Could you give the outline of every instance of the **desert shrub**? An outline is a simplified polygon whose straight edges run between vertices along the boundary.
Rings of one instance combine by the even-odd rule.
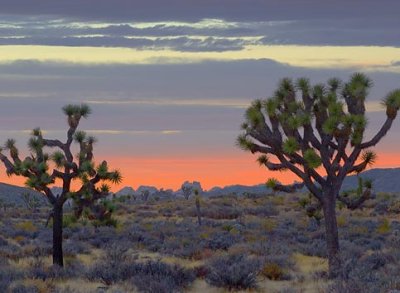
[[[326,257],[327,255],[326,247],[326,243],[325,240],[321,239],[312,239],[312,240],[306,243],[301,243],[303,244],[299,245],[300,251],[302,253],[309,256]]]
[[[75,259],[74,260],[70,260],[66,261],[66,263],[64,267],[62,267],[55,265],[50,266],[47,270],[47,278],[52,279],[64,279],[79,278],[85,275],[86,271],[86,269],[83,263]]]
[[[90,239],[88,239],[88,242],[92,245],[97,248],[101,248],[105,247],[111,243],[116,242],[119,240],[119,235],[117,235],[116,229],[112,227],[106,226],[102,226],[97,228],[96,229],[96,230],[92,232]]]
[[[14,287],[10,292],[13,293],[38,293],[40,292],[39,288],[34,285],[29,285],[19,284],[15,286]]]
[[[77,291],[76,289],[73,289],[69,286],[61,286],[63,287],[58,287],[55,292],[60,293],[81,293],[81,291]],[[99,288],[98,292],[100,293],[101,292],[105,292]],[[118,291],[114,293],[120,292]]]
[[[198,266],[194,268],[195,274],[197,278],[199,278],[204,279],[207,275],[209,271],[208,270],[207,266],[201,265],[202,266]]]
[[[291,247],[287,245],[281,245],[281,242],[277,241],[273,241],[269,239],[261,240],[254,243],[248,248],[251,252],[261,257],[262,261],[265,263],[274,263],[284,268],[294,265],[293,261],[291,257],[293,251]]]
[[[389,207],[388,208],[388,212],[391,213],[396,214],[400,214],[400,200],[393,200]]]
[[[221,249],[222,250],[226,250],[228,249],[235,244],[240,242],[244,239],[239,235],[235,235],[229,232],[225,231],[221,232],[217,232],[212,234],[207,242],[207,243],[206,247],[210,249],[217,250]]]
[[[88,243],[83,242],[79,241],[75,241],[67,240],[64,245],[64,255],[67,256],[75,256],[78,254],[89,254],[90,252],[90,247]]]
[[[128,264],[124,262],[116,266],[108,264],[102,260],[101,262],[97,262],[92,265],[87,271],[86,276],[90,281],[99,281],[103,283],[108,286],[109,285],[114,284],[120,281],[127,279],[129,275]]]
[[[360,259],[360,261],[359,265],[365,268],[370,271],[377,270],[383,267],[387,264],[393,262],[394,262],[394,258],[390,254],[379,252],[375,252]]]
[[[345,260],[353,259],[358,259],[365,253],[365,249],[362,247],[358,245],[357,245],[353,242],[346,240],[341,240],[340,244],[341,250],[342,259]]]
[[[374,238],[360,237],[359,239],[355,239],[353,242],[357,245],[358,245],[366,249],[375,250],[373,251],[380,250],[383,246],[383,241],[379,239]]]
[[[37,231],[37,227],[31,222],[33,221],[23,221],[25,222],[20,222],[15,225],[15,228],[18,229],[28,232],[35,232]]]
[[[28,274],[27,272],[29,278],[34,279],[39,279],[44,281],[50,277],[48,268],[45,267],[44,262],[40,257],[34,257],[33,262],[32,260],[29,264]]]
[[[110,285],[120,281],[128,279],[133,274],[131,269],[132,263],[127,253],[127,247],[122,245],[114,244],[109,244],[106,248],[105,255],[104,259],[96,262],[87,270],[86,276],[89,280],[93,281],[100,281],[107,285]]]
[[[37,257],[44,257],[48,256],[52,254],[52,250],[51,245],[39,242],[38,240],[35,240],[30,242],[30,244],[23,246],[22,249],[21,255],[24,257],[32,257],[30,256]]]
[[[41,243],[51,244],[52,246],[52,230],[48,228],[49,229],[40,229],[37,233],[35,241],[36,240],[38,239]]]
[[[22,257],[21,251],[22,251],[21,247],[17,245],[10,243],[9,243],[5,246],[0,246],[0,257],[2,257],[10,259],[17,260]]]
[[[400,248],[400,228],[399,230],[395,231],[388,237],[387,242],[389,246],[393,248],[398,249],[399,246]]]
[[[0,265],[0,292],[7,292],[7,291],[12,283],[13,282],[22,278],[23,276],[23,272],[19,271],[16,270],[6,265]]]
[[[345,262],[343,268],[343,272],[340,279],[336,280],[329,289],[329,292],[389,292],[393,289],[400,290],[400,277],[398,273],[399,264],[398,259],[389,252],[387,253],[378,252],[367,255],[357,258],[352,258]]]
[[[70,214],[67,214],[63,216],[63,227],[65,228],[69,227],[73,227],[73,226],[77,225],[78,220],[74,215]]]
[[[391,204],[392,203],[388,200],[384,200],[377,203],[375,207],[374,206],[373,214],[378,215],[383,215],[388,213],[389,212],[389,208]]]
[[[343,293],[366,292],[366,290],[368,290],[363,283],[359,281],[357,282],[354,281],[350,282],[341,279],[337,279],[332,284],[328,286],[327,291],[329,293]]]
[[[236,255],[230,255],[219,257],[211,261],[208,266],[208,273],[205,280],[212,286],[227,288],[229,290],[236,290],[253,289],[257,287],[256,277],[260,269],[260,263],[257,261],[242,254],[238,254]]]
[[[377,232],[380,234],[386,234],[390,232],[391,228],[390,223],[388,219],[384,218],[381,222],[380,220],[379,226],[377,228]]]
[[[73,232],[70,238],[70,239],[74,240],[83,241],[87,241],[93,238],[93,237],[95,233],[94,228],[91,226],[87,226],[83,227],[71,228],[72,233]],[[70,229],[66,229],[65,228],[64,233],[68,233],[68,230]]]
[[[272,263],[268,262],[262,266],[261,272],[261,275],[271,280],[282,280],[284,276],[284,271],[282,268],[282,267],[275,263]]]
[[[263,204],[265,205],[250,208],[246,208],[245,211],[248,214],[256,216],[265,217],[276,216],[280,213],[279,212],[276,207],[271,204]]]
[[[5,239],[0,235],[0,247],[5,246],[7,246],[8,245],[8,241]]]
[[[185,269],[177,265],[171,265],[158,261],[149,261],[146,263],[140,263],[134,264],[133,269],[134,274],[132,278],[133,283],[139,292],[159,293],[180,292],[185,288],[191,285],[195,279],[195,275],[194,271]]]
[[[0,235],[1,235],[6,238],[12,238],[16,236],[16,230],[12,221],[11,221],[5,217],[4,216],[4,220],[2,217],[2,225],[0,225]]]
[[[154,218],[158,216],[160,214],[156,211],[137,211],[136,214],[137,217],[144,218]]]
[[[308,219],[308,223],[307,228],[306,227],[307,232],[315,232],[319,230],[321,226],[320,222],[319,222],[313,217]]]
[[[380,274],[376,272],[360,272],[356,275],[354,274],[352,278],[348,279],[337,279],[327,287],[327,292],[332,293],[348,293],[361,292],[365,293],[388,292],[398,292],[400,289],[400,278],[396,271],[382,273]]]
[[[241,209],[237,207],[225,206],[206,206],[208,207],[202,209],[202,213],[203,217],[213,219],[236,219],[240,217],[242,213]],[[194,216],[196,215],[195,210],[193,207],[193,211],[190,213]]]

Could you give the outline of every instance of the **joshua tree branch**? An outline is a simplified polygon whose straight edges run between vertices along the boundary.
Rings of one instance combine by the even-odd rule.
[[[44,145],[51,148],[56,147],[57,147],[61,149],[65,148],[64,147],[64,144],[60,141],[59,140],[43,139],[43,141]]]
[[[1,153],[0,154],[0,159],[3,163],[6,168],[8,174],[11,174],[15,172],[15,168],[13,164],[11,162],[6,156]]]
[[[370,141],[362,143],[360,146],[361,149],[365,149],[376,145],[387,133],[390,129],[394,120],[388,116],[385,122],[382,126],[380,130],[378,132]]]
[[[353,210],[354,210],[360,207],[364,202],[370,198],[371,198],[372,192],[371,194],[371,189],[367,188],[368,189],[365,189],[361,196],[355,199],[351,199],[351,198],[340,195],[338,195],[337,199],[341,202],[345,204],[348,209]]]
[[[300,189],[302,189],[305,185],[305,183],[296,183],[288,185],[285,185],[277,183],[277,185],[276,183],[272,189],[275,191],[279,191],[287,193],[293,193]]]

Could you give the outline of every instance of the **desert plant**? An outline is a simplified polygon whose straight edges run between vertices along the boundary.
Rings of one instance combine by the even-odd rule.
[[[27,208],[33,211],[34,211],[38,208],[40,203],[38,198],[34,196],[31,192],[24,192],[22,195],[22,199]]]
[[[185,269],[177,265],[171,265],[158,261],[149,261],[145,263],[138,263],[133,266],[134,275],[132,280],[139,292],[146,292],[151,293],[155,292],[159,293],[178,292],[183,292],[184,289],[191,285],[195,278],[195,274],[193,270]]]
[[[265,263],[261,270],[261,274],[265,277],[271,280],[281,280],[284,276],[284,272],[283,270],[278,264],[274,263]]]
[[[229,290],[238,290],[253,289],[257,287],[257,275],[260,269],[260,265],[257,261],[250,259],[245,255],[241,254],[236,254],[234,255],[222,256],[211,261],[207,268],[208,272],[206,276],[206,281],[211,285],[218,287],[223,287]]]
[[[193,190],[193,186],[188,184],[186,184],[184,183],[181,187],[181,189],[186,200],[188,200],[190,196],[191,194],[192,196]]]
[[[31,154],[21,161],[15,139],[8,139],[3,150],[8,150],[10,159],[2,153],[3,148],[0,149],[0,158],[6,168],[6,174],[27,177],[26,185],[31,188],[42,193],[48,200],[52,206],[53,232],[53,263],[63,267],[63,253],[62,249],[63,229],[63,206],[68,198],[72,198],[74,202],[75,215],[79,217],[85,209],[91,217],[98,219],[108,218],[111,212],[105,207],[100,206],[98,200],[108,195],[109,187],[105,182],[121,183],[121,174],[117,171],[109,171],[106,160],[96,166],[93,157],[93,146],[96,140],[93,136],[89,136],[83,131],[77,131],[81,118],[87,118],[91,111],[87,105],[67,105],[62,109],[68,120],[67,141],[63,142],[57,139],[45,139],[40,128],[33,129],[28,145]],[[62,190],[60,194],[55,194],[49,186],[58,182],[62,182]],[[71,186],[72,180],[81,179],[81,187],[72,193]],[[71,148],[74,141],[79,145],[78,157],[75,161]],[[46,153],[46,148],[52,150],[57,149],[52,154]],[[101,183],[100,187],[96,186]]]
[[[287,186],[281,184],[276,180],[270,180],[268,186],[281,191],[292,191],[305,185],[320,203],[324,214],[330,276],[335,276],[340,266],[338,231],[336,219],[336,205],[337,199],[353,209],[361,205],[370,195],[370,189],[366,188],[363,194],[354,201],[341,197],[339,194],[343,181],[348,174],[359,173],[375,161],[376,157],[375,153],[368,149],[378,144],[390,129],[400,107],[400,89],[390,92],[383,101],[386,111],[386,120],[378,132],[369,141],[364,141],[364,135],[367,125],[365,100],[372,85],[371,80],[365,75],[361,73],[354,73],[348,82],[343,84],[336,78],[330,79],[326,84],[318,84],[312,87],[308,79],[304,78],[298,79],[295,85],[290,78],[283,79],[272,97],[265,100],[256,100],[247,110],[245,114],[246,121],[242,126],[244,133],[239,136],[237,142],[242,149],[255,153],[261,153],[258,162],[272,171],[291,171],[301,179],[301,183]],[[326,178],[321,174],[320,170],[326,172]]]

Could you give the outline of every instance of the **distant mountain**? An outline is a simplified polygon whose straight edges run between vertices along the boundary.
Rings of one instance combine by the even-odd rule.
[[[40,193],[27,188],[12,185],[4,183],[0,183],[0,202],[4,203],[9,204],[20,206],[24,205],[23,195],[28,193],[36,199],[37,199],[40,204],[47,204],[47,200],[44,196],[44,195]]]
[[[377,169],[371,169],[361,173],[360,176],[363,178],[371,179],[373,182],[373,189],[377,192],[384,192],[395,193],[400,192],[400,168],[384,168],[380,169],[376,168]],[[357,187],[358,183],[357,176],[352,175],[346,178],[343,185],[342,190],[353,189]]]
[[[135,191],[132,187],[128,186],[127,186],[123,188],[114,194],[118,197],[119,196],[135,195]]]
[[[380,169],[376,168],[378,169],[373,169],[362,172],[359,176],[367,179],[371,179],[373,183],[373,188],[375,192],[384,192],[395,193],[400,192],[400,168],[386,168]],[[219,187],[215,187],[205,193],[210,196],[213,195],[231,194],[233,193],[240,194],[247,193],[260,194],[267,193],[270,191],[265,184],[250,186],[234,185],[221,188]],[[358,180],[356,175],[352,175],[347,177],[344,181],[342,188],[342,190],[347,190],[357,188],[358,184]]]
[[[373,169],[365,171],[359,175],[363,178],[370,178],[373,182],[373,189],[378,192],[400,193],[400,168],[385,168],[383,169]],[[35,197],[43,204],[47,204],[47,200],[42,194],[27,188],[15,186],[10,184],[0,183],[0,202],[17,205],[24,205],[23,194],[28,193]],[[203,191],[202,195],[206,197],[223,195],[228,194],[233,194],[242,195],[246,193],[259,195],[269,193],[270,191],[264,183],[252,186],[238,185],[234,185],[222,187],[214,187],[207,191]],[[116,193],[117,196],[126,195],[132,195],[141,196],[143,191],[148,191],[150,196],[162,198],[166,198],[181,197],[181,190],[173,192],[172,190],[159,190],[155,187],[151,186],[140,186],[136,192],[132,187],[125,187]],[[342,190],[355,189],[358,184],[357,176],[353,175],[346,178],[343,185]],[[60,189],[54,188],[51,189],[56,192]]]
[[[255,194],[262,194],[266,193],[270,191],[271,190],[267,188],[265,184],[260,184],[258,185],[252,186],[238,185],[234,185],[222,187],[214,187],[208,191],[204,192],[206,196],[215,196],[227,194],[235,194],[240,195],[248,193]]]
[[[149,192],[150,196],[151,195],[158,192],[159,191],[156,187],[150,186],[139,186],[136,192],[136,193],[140,195],[144,192]]]

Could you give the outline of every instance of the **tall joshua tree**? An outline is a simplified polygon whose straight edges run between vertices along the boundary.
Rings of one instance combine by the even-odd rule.
[[[63,266],[63,251],[62,246],[63,206],[67,199],[72,198],[75,204],[75,212],[77,216],[81,215],[83,208],[92,209],[95,217],[98,210],[98,200],[108,195],[109,187],[105,182],[120,183],[122,178],[119,171],[109,171],[106,160],[96,166],[93,159],[93,145],[96,141],[94,137],[87,136],[85,132],[77,130],[81,118],[87,118],[91,111],[87,105],[68,105],[62,108],[67,118],[68,126],[66,142],[55,139],[44,139],[42,131],[38,128],[34,129],[28,143],[31,154],[24,159],[20,159],[19,152],[14,139],[7,140],[4,149],[0,149],[0,158],[6,169],[7,174],[26,177],[26,185],[31,188],[42,193],[48,200],[53,208],[52,216],[53,220],[53,264]],[[60,194],[53,193],[50,186],[59,181],[62,185],[62,190]],[[79,152],[75,160],[71,149],[74,142],[79,145]],[[73,190],[71,185],[73,181],[78,179],[82,182],[78,189]],[[9,157],[3,154],[3,150],[8,150]],[[52,153],[45,153],[46,149]],[[96,187],[100,183],[100,187]]]
[[[387,133],[395,119],[400,106],[400,89],[390,92],[382,102],[386,109],[386,120],[377,133],[370,140],[363,140],[367,124],[365,101],[372,83],[368,77],[361,73],[354,73],[348,82],[344,83],[335,78],[331,79],[325,84],[318,84],[312,87],[308,79],[302,78],[294,82],[290,79],[286,78],[281,81],[273,96],[264,100],[255,100],[245,113],[246,122],[241,126],[244,132],[238,138],[237,142],[240,147],[247,151],[261,154],[257,161],[272,171],[291,171],[300,178],[301,183],[288,186],[283,185],[273,179],[268,182],[277,190],[290,191],[305,186],[321,205],[325,220],[326,239],[329,263],[329,272],[332,277],[338,273],[341,263],[339,253],[338,231],[336,217],[336,204],[337,200],[341,201],[351,209],[358,207],[369,197],[370,189],[366,185],[365,192],[356,198],[343,197],[339,194],[343,181],[348,174],[359,173],[374,161],[376,157],[375,153],[369,149],[377,144]]]

